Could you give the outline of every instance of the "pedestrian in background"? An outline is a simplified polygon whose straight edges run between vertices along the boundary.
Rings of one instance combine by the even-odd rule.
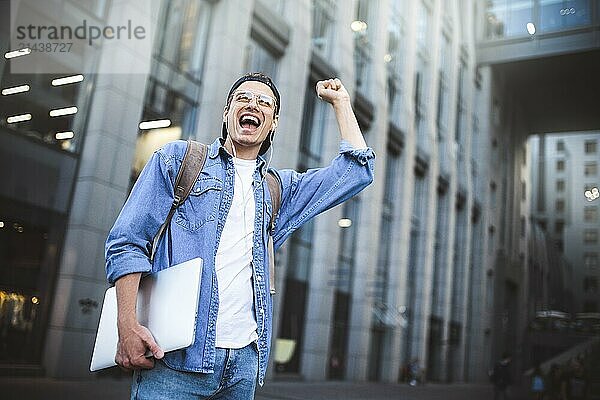
[[[561,388],[562,396],[562,400],[586,400],[588,391],[588,381],[586,372],[581,361],[576,359],[571,361],[570,368],[566,370],[563,376]]]
[[[551,366],[546,378],[546,400],[561,400],[561,393],[562,373],[561,369],[558,364],[554,363]]]
[[[494,400],[504,399],[503,400],[508,399],[508,395],[507,391],[509,386],[512,382],[510,374],[511,355],[507,352],[504,352],[501,359],[495,364],[492,374],[492,381],[494,385]]]
[[[531,384],[532,398],[535,400],[541,400],[544,398],[545,386],[545,380],[539,363],[535,368],[532,375]]]

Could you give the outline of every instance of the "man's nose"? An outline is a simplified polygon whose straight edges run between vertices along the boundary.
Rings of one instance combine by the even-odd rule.
[[[259,110],[260,109],[258,103],[258,98],[255,96],[254,96],[251,101],[247,104],[246,108],[251,108],[255,110]]]

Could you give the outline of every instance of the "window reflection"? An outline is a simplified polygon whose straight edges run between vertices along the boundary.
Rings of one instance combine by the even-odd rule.
[[[388,74],[388,91],[389,113],[390,120],[396,127],[400,128],[399,116],[401,112],[401,106],[402,74],[405,36],[404,28],[405,24],[402,14],[404,0],[397,0],[392,3],[392,10],[388,26],[388,47],[384,59],[386,63]]]
[[[269,76],[275,80],[277,75],[277,59],[275,56],[259,43],[252,38],[247,48],[247,55],[245,69],[248,72],[261,72]]]
[[[27,205],[0,197],[0,362],[21,363],[34,363],[39,362],[44,334],[45,321],[48,317],[48,299],[50,292],[51,279],[57,258],[59,238],[64,227],[65,218],[44,209]]]
[[[356,4],[355,20],[351,27],[354,34],[354,57],[356,84],[356,88],[364,93],[367,91],[367,87],[369,80],[369,66],[371,61],[372,45],[370,36],[373,28],[369,26],[369,11],[370,3],[365,0],[359,0]]]
[[[522,36],[528,36],[527,23],[533,23],[538,33],[552,32],[591,24],[591,2],[587,0],[490,0],[488,4],[485,25],[485,34],[487,39]]]
[[[2,77],[1,86],[3,90],[28,85],[29,90],[13,94],[7,94],[0,96],[1,126],[13,132],[45,143],[67,151],[76,152],[82,137],[84,120],[81,113],[85,108],[87,97],[82,90],[82,86],[87,83],[86,80],[53,86],[52,80],[66,76],[79,75],[75,70],[72,74],[51,75],[47,74],[10,74],[10,68],[6,66]],[[54,117],[50,117],[50,110],[67,107],[78,107],[78,113]],[[31,114],[31,118],[25,121],[12,123],[9,117],[23,114]],[[60,132],[73,132],[73,138],[61,139]]]
[[[336,7],[336,0],[312,0],[312,41],[313,49],[325,57],[330,56],[330,46],[333,39],[334,28]]]
[[[140,129],[138,136],[130,180],[130,187],[134,183],[147,161],[155,150],[172,141],[179,139],[185,139],[193,135],[195,131],[198,103],[172,88],[168,87],[155,79],[151,78],[148,84],[146,99],[143,115],[141,121],[147,121],[166,120],[171,122],[168,126],[152,129]]]
[[[200,77],[206,46],[206,40],[201,39],[207,37],[210,4],[206,1],[176,0],[165,2],[164,20],[159,28],[160,35],[155,56],[181,72],[189,73],[196,77]]]

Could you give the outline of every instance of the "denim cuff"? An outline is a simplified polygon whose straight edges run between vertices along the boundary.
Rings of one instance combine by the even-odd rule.
[[[127,252],[128,254],[124,257],[122,256],[117,258],[117,261],[113,258],[109,259],[106,267],[108,272],[107,277],[110,284],[114,285],[119,278],[125,275],[133,273],[148,273],[152,271],[152,266],[148,258],[132,252]]]
[[[349,142],[345,140],[341,140],[340,144],[340,148],[339,150],[340,154],[348,154],[353,157],[362,165],[367,165],[368,161],[375,158],[375,154],[373,150],[369,147],[360,149],[355,149]]]

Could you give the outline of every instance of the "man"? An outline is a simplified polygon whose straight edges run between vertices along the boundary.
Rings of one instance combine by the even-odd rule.
[[[177,210],[170,225],[169,236],[162,240],[153,265],[149,259],[150,242],[167,216],[173,199],[173,185],[185,151],[185,141],[172,142],[155,152],[142,172],[108,237],[106,251],[108,280],[116,285],[119,314],[118,318],[119,342],[115,361],[122,367],[135,370],[131,397],[137,399],[173,398],[182,399],[253,399],[256,382],[263,384],[268,361],[272,331],[272,305],[267,246],[273,209],[265,177],[268,165],[262,157],[272,144],[281,104],[278,90],[268,76],[255,73],[245,75],[232,85],[224,108],[222,136],[209,146],[206,162],[190,196]],[[281,183],[281,204],[275,223],[273,237],[275,250],[300,226],[318,214],[352,197],[372,182],[374,153],[366,145],[351,107],[350,96],[338,78],[316,83],[317,96],[333,106],[342,138],[340,153],[328,167],[300,173],[290,170],[273,170]],[[204,260],[195,341],[189,348],[164,354],[147,329],[139,324],[135,316],[135,301],[141,273],[157,270],[200,256]],[[148,349],[155,359],[143,357]]]
[[[508,352],[504,352],[501,359],[498,361],[494,367],[492,375],[492,381],[494,385],[494,399],[497,400],[502,399],[506,400],[508,397],[507,390],[512,381],[510,373],[510,364],[512,359],[510,354]]]

